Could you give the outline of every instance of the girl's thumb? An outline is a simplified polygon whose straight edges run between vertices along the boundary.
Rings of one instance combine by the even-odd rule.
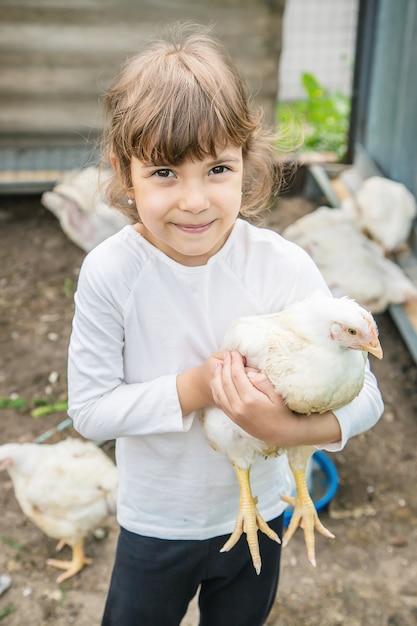
[[[249,379],[254,386],[258,388],[262,386],[265,382],[269,382],[269,380],[266,375],[260,372],[250,371],[247,374],[247,375]]]

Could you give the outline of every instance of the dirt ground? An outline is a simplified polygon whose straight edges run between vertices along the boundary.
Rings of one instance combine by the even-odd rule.
[[[416,441],[417,369],[388,314],[377,316],[384,353],[384,361],[378,362],[372,357],[372,367],[378,378],[385,403],[385,413],[375,429],[350,441],[344,452],[332,455],[340,476],[339,489],[328,510],[320,514],[323,521],[336,535],[335,541],[317,537],[317,569],[313,569],[306,559],[302,533],[298,533],[283,553],[282,570],[279,593],[266,626],[411,626],[417,624],[417,462]],[[30,402],[39,397],[55,401],[66,399],[66,354],[72,315],[72,295],[84,253],[67,239],[55,218],[42,207],[38,197],[0,198],[0,397],[18,393]],[[16,502],[8,475],[2,472],[0,480],[0,574],[10,574],[13,584],[0,598],[0,622],[6,626],[69,626],[98,626],[109,580],[117,534],[115,521],[109,525],[107,537],[100,541],[90,537],[85,548],[94,563],[59,587],[55,581],[58,571],[45,565],[45,560],[54,553],[55,544],[24,517]],[[28,409],[0,409],[0,443],[32,441],[67,418],[64,412],[34,419]],[[286,197],[279,201],[266,222],[278,231],[313,207],[301,197]],[[182,626],[197,626],[196,608],[193,602]],[[105,449],[112,454],[110,442]],[[58,437],[72,433],[68,430]]]

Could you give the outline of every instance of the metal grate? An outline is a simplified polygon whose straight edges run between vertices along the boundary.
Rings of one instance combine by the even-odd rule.
[[[85,167],[98,159],[97,150],[88,149],[85,145],[73,146],[52,146],[44,145],[38,147],[34,146],[30,147],[10,146],[0,147],[0,193],[11,193],[40,192],[53,187],[57,180],[61,178],[64,173],[74,169]]]

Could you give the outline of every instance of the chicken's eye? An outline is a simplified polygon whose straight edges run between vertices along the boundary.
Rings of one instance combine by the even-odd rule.
[[[352,328],[348,328],[347,331],[349,334],[353,336],[357,334],[357,331],[356,330]]]

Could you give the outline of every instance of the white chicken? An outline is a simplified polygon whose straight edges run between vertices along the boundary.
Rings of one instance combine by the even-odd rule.
[[[363,234],[350,216],[341,209],[333,209],[323,206],[297,220],[283,231],[283,236],[304,248],[313,259],[323,275],[333,295],[337,297],[347,295],[374,313],[381,313],[391,304],[409,303],[417,300],[417,289],[398,265],[385,257],[382,248]]]
[[[0,470],[7,470],[12,481],[16,498],[24,514],[48,536],[59,540],[58,550],[66,544],[72,548],[72,561],[48,559],[46,564],[65,570],[57,579],[58,584],[75,575],[90,561],[84,554],[84,537],[115,512],[118,478],[116,466],[104,452],[93,443],[74,438],[68,438],[56,444],[14,443],[0,445]]]
[[[70,172],[50,191],[44,192],[41,198],[41,203],[57,217],[64,232],[74,243],[87,252],[127,224],[131,223],[129,219],[116,210],[108,206],[103,199],[103,192],[112,174],[112,170],[101,170],[92,166],[87,168]]]
[[[267,376],[292,411],[303,414],[320,413],[341,407],[354,399],[363,386],[368,352],[382,359],[382,351],[378,337],[378,331],[372,315],[352,300],[345,298],[327,298],[321,294],[314,295],[278,313],[240,318],[230,327],[223,344],[223,349],[239,351],[246,359],[246,365],[258,369]],[[234,531],[221,550],[226,551],[231,549],[245,531],[255,570],[260,573],[261,563],[257,534],[258,528],[274,540],[279,540],[257,510],[257,499],[252,495],[249,476],[251,465],[261,457],[276,456],[286,451],[296,485],[296,497],[280,496],[295,508],[284,538],[284,545],[290,540],[299,525],[303,527],[309,561],[315,566],[314,528],[326,536],[334,536],[321,524],[308,491],[306,476],[307,463],[315,448],[310,446],[289,448],[285,450],[269,445],[251,436],[228,418],[219,408],[206,409],[202,418],[208,439],[214,449],[227,455],[236,473],[240,488],[240,506]]]
[[[363,181],[353,196],[345,199],[342,203],[342,209],[349,215],[355,219],[361,229],[381,245],[386,253],[393,252],[405,243],[410,234],[413,221],[417,213],[416,201],[413,195],[404,184],[379,176],[373,176]]]

